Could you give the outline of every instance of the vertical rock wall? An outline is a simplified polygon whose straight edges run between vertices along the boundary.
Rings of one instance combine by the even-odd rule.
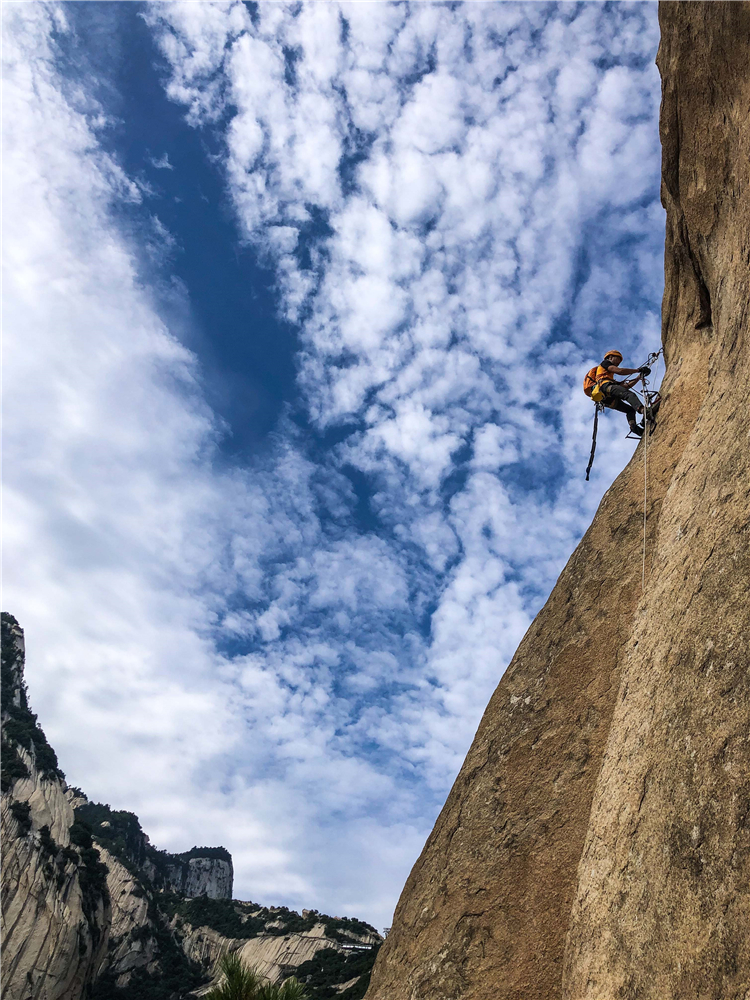
[[[183,859],[176,856],[176,863],[169,865],[167,870],[166,879],[172,891],[189,898],[193,898],[204,895],[212,899],[231,899],[233,886],[233,868],[231,860],[214,857],[191,857]]]
[[[111,901],[111,920],[108,952],[100,972],[109,972],[116,985],[121,986],[127,984],[130,974],[135,970],[142,969],[151,974],[158,971],[158,959],[154,931],[154,923],[150,897],[144,890],[138,878],[131,872],[112,854],[100,846],[99,850],[103,861],[108,868],[107,883]]]
[[[3,995],[9,1000],[78,1000],[95,977],[107,948],[109,915],[107,898],[100,893],[91,899],[80,863],[66,855],[71,850],[68,832],[74,818],[59,783],[40,779],[32,759],[27,757],[30,776],[17,784],[13,795],[2,796],[2,912],[3,922],[2,969]],[[16,802],[30,805],[30,828],[25,831],[11,812]]]
[[[3,793],[0,808],[2,827],[2,988],[6,1000],[79,1000],[94,979],[107,949],[110,912],[103,872],[95,850],[70,842],[74,816],[53,755],[27,706],[23,677],[24,659],[23,633],[13,618],[3,614],[3,755],[6,766],[10,758],[18,770]],[[7,735],[14,732],[29,742],[28,749]],[[49,766],[41,767],[44,750]]]
[[[574,1000],[629,997],[719,1000],[747,996],[750,985],[750,501],[750,97],[750,3],[669,3],[661,5],[662,40],[658,60],[662,76],[663,199],[668,212],[664,336],[672,371],[699,363],[691,431],[661,508],[649,584],[637,610],[624,651],[623,674],[583,852],[567,947],[563,995]]]
[[[401,895],[392,927],[375,967],[367,1000],[614,1000],[618,998],[742,998],[750,987],[749,911],[750,711],[748,636],[750,629],[750,438],[748,314],[750,295],[750,4],[676,1],[661,5],[663,199],[667,212],[663,338],[667,367],[658,432],[648,441],[647,580],[641,592],[644,442],[603,499],[595,519],[525,637],[491,700],[458,778]]]

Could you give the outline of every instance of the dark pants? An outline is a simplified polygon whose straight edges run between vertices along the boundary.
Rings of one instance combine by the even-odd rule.
[[[643,405],[636,393],[622,385],[614,382],[607,382],[602,384],[601,389],[605,396],[604,405],[610,408],[626,413],[629,424],[635,423],[637,413],[641,411]]]

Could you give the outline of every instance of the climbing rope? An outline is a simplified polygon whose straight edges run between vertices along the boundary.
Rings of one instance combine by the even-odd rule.
[[[663,348],[661,348],[656,354],[654,359],[655,363],[655,371],[658,372],[659,362],[663,354]],[[658,377],[655,373],[654,380],[658,382]]]
[[[592,445],[585,477],[587,482],[589,479],[589,475],[593,464],[596,447],[598,420],[599,413],[603,411],[604,407],[602,403],[596,403],[595,408],[592,441]]]
[[[642,592],[645,591],[646,544],[647,532],[647,458],[648,440],[650,433],[649,428],[644,428],[643,440],[644,446],[644,492],[643,515],[643,533],[642,556]],[[648,404],[648,392],[643,379],[644,389],[643,388],[644,397],[644,424],[647,424],[646,415]]]
[[[649,391],[647,376],[642,376],[641,380],[644,405],[644,431],[643,435],[644,455],[644,487],[643,520],[642,565],[642,591],[645,591],[646,559],[647,527],[648,468],[647,467],[648,439],[654,428],[655,422],[651,413],[652,395]],[[657,365],[664,348],[650,354],[646,363],[647,366]],[[658,394],[654,393],[654,397]]]

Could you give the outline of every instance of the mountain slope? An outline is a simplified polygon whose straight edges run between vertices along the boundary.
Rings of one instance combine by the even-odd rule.
[[[28,704],[23,680],[24,634],[13,617],[4,614],[2,620],[2,986],[6,1000],[77,1000],[89,990],[107,950],[111,912],[105,870],[89,839],[80,836],[56,757]]]
[[[382,938],[374,928],[354,918],[337,918],[306,909],[301,915],[284,907],[265,907],[232,899],[232,859],[224,848],[195,847],[177,856],[152,847],[135,814],[88,801],[82,791],[67,786],[54,753],[28,704],[24,676],[24,633],[12,616],[2,612],[2,993],[10,1000],[173,1000],[203,991],[212,980],[219,956],[233,950],[268,979],[276,982],[296,973],[307,981],[310,1000],[361,1000]]]
[[[744,996],[750,984],[748,839],[750,828],[748,647],[750,556],[749,380],[748,303],[750,296],[750,4],[674,2],[661,5],[663,200],[667,213],[663,339],[667,366],[659,428],[648,444],[646,590],[640,590],[644,498],[644,442],[603,499],[595,518],[523,641],[489,704],[462,769],[398,903],[393,927],[375,966],[367,1000],[536,1000]]]

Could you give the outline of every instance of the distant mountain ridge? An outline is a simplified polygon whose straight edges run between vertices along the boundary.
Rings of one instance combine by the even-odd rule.
[[[230,853],[223,847],[194,847],[189,851],[178,854],[171,854],[153,847],[141,827],[137,816],[131,812],[113,810],[107,805],[90,802],[77,788],[73,802],[76,818],[89,825],[96,840],[128,866],[135,866],[158,891],[173,892],[186,897],[206,896],[213,899],[232,899],[233,867]]]
[[[80,789],[67,786],[54,752],[29,706],[24,679],[25,651],[23,631],[12,615],[2,612],[2,988],[6,1000],[179,1000],[209,985],[218,959],[225,951],[234,951],[274,982],[295,974],[306,981],[311,1000],[360,1000],[382,939],[373,927],[354,918],[335,918],[307,909],[300,914],[283,907],[267,907],[232,899],[233,873],[231,854],[223,847],[196,847],[176,855],[156,849],[150,842],[135,814],[90,801]]]

